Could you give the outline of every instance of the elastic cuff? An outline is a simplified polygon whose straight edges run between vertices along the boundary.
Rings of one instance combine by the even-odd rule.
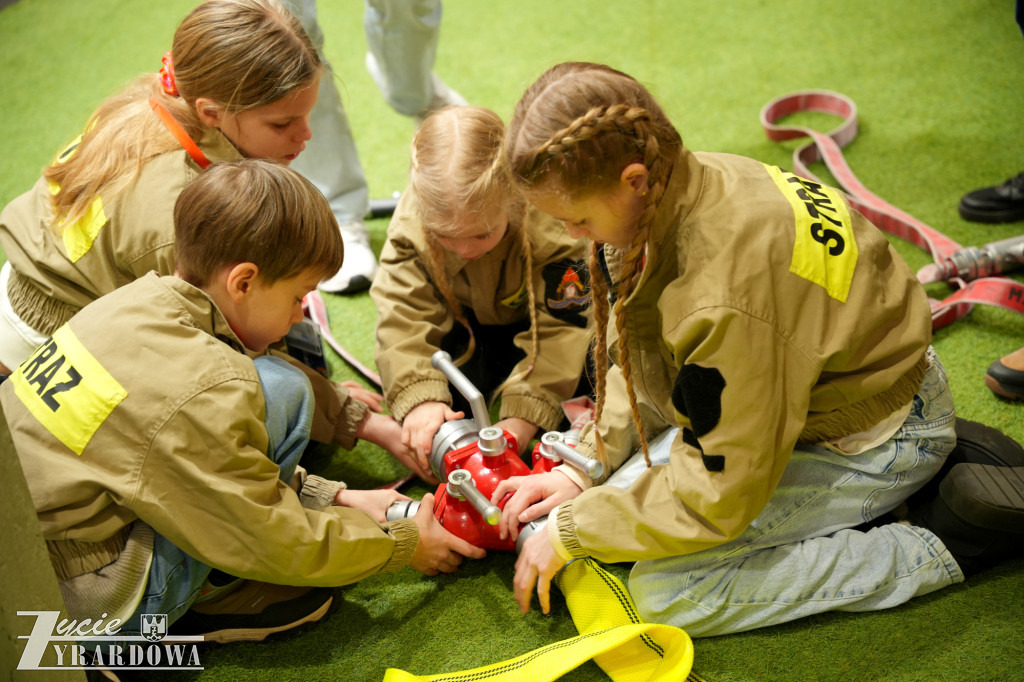
[[[447,379],[425,379],[411,384],[403,389],[392,399],[388,401],[388,407],[391,414],[397,421],[401,422],[413,408],[424,402],[442,402],[450,405],[452,400]]]
[[[551,471],[556,471],[565,476],[578,485],[583,492],[593,486],[593,480],[580,470],[568,463],[563,463],[554,467]]]
[[[576,558],[588,556],[588,552],[582,547],[577,536],[575,523],[572,510],[574,500],[568,500],[558,505],[557,514],[549,515],[548,527],[555,526],[549,531],[557,534],[559,543],[564,551],[571,557]],[[558,544],[555,549],[558,551]]]
[[[369,407],[364,403],[351,397],[347,396],[336,424],[336,428],[333,442],[348,450],[353,449],[359,440],[356,434],[369,413]]]
[[[419,532],[414,519],[402,519],[397,521],[387,523],[382,525],[385,531],[395,539],[396,543],[391,559],[382,567],[380,572],[392,572],[407,566],[411,561],[419,541]]]
[[[303,482],[299,497],[301,505],[307,509],[321,511],[333,505],[338,492],[347,488],[346,483],[333,481],[314,475],[308,475]]]
[[[556,406],[536,396],[519,393],[510,393],[506,391],[501,396],[501,407],[499,415],[500,419],[513,417],[523,419],[538,426],[542,432],[551,431],[559,426],[563,418],[560,406]]]
[[[546,525],[549,539],[556,553],[561,559],[567,563],[575,558],[570,554],[563,544],[560,537],[557,526],[557,517],[560,505],[554,508],[549,514],[549,520]]]

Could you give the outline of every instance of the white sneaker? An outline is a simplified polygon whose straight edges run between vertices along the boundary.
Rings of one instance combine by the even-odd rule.
[[[369,237],[365,224],[358,222],[340,226],[344,244],[344,258],[342,268],[330,278],[321,282],[318,287],[323,292],[346,294],[359,292],[369,288],[378,267],[377,259],[370,246]]]

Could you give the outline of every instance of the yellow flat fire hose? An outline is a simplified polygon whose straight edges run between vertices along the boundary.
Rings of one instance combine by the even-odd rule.
[[[580,635],[543,647],[506,661],[465,671],[428,675],[415,675],[393,668],[386,671],[383,682],[544,682],[555,680],[592,658],[614,682],[704,681],[691,672],[693,660],[693,644],[686,632],[677,627],[643,622],[622,583],[590,558],[569,562],[556,578]]]

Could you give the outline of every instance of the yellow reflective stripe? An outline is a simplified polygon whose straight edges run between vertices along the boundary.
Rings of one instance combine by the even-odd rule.
[[[35,418],[55,437],[79,456],[96,431],[113,410],[129,394],[81,343],[67,325],[59,329],[26,360],[10,378],[17,396]]]
[[[765,169],[793,208],[795,220],[795,238],[790,272],[823,287],[831,297],[843,302],[847,300],[858,256],[858,251],[849,211],[838,190],[819,184],[766,164]]]
[[[419,676],[393,668],[386,671],[384,682],[545,682],[554,681],[592,657],[615,682],[653,682],[664,680],[703,682],[692,672],[693,654],[692,641],[684,631],[672,626],[646,623],[641,620],[624,586],[615,577],[588,558],[569,563],[556,579],[564,595],[580,635],[536,650],[504,662],[459,672]]]
[[[100,230],[108,222],[101,197],[97,196],[90,204],[85,213],[73,223],[61,225],[62,237],[68,256],[72,263],[76,262],[90,250]],[[57,158],[56,163],[63,163],[73,156],[82,140],[83,136],[79,135],[65,148]],[[49,192],[54,196],[60,192],[60,185],[52,181],[48,181]]]
[[[518,290],[506,298],[501,300],[501,304],[510,308],[516,308],[520,306],[527,297],[527,283],[526,278],[530,273],[524,273],[524,277]]]
[[[92,246],[101,228],[108,222],[101,197],[97,196],[90,204],[85,213],[73,223],[62,226],[62,237],[68,257],[74,263],[87,253]]]

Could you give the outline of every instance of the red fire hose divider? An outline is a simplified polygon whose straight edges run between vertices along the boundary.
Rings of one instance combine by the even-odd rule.
[[[938,264],[962,247],[933,228],[875,195],[862,184],[847,164],[841,150],[855,139],[858,131],[857,110],[855,103],[845,95],[825,90],[806,90],[784,95],[766,104],[760,112],[761,123],[770,140],[779,141],[808,137],[812,140],[793,152],[793,172],[815,182],[822,182],[806,168],[809,163],[823,161],[847,195],[849,203],[879,228],[926,250]],[[994,305],[1024,314],[1024,286],[1005,276],[979,278],[968,282],[956,277],[945,281],[958,288],[954,293],[942,300],[931,298],[933,329],[939,329],[968,314],[975,304]],[[844,118],[843,122],[829,133],[822,133],[806,127],[790,125],[776,125],[776,121],[799,112],[825,113]]]

